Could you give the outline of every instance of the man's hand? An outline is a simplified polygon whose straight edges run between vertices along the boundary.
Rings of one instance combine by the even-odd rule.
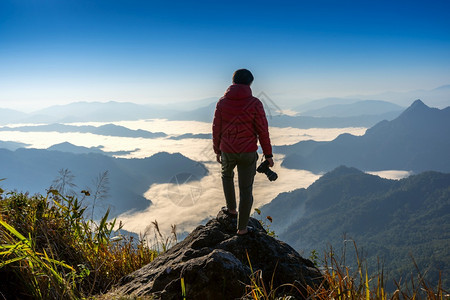
[[[216,154],[216,159],[218,163],[222,164],[221,155],[222,154]]]
[[[269,167],[273,167],[274,165],[274,163],[273,158],[266,158],[266,159],[269,163]]]

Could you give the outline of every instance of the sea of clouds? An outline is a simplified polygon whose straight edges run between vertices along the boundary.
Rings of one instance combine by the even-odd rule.
[[[199,180],[184,182],[185,178],[178,179],[176,173],[164,184],[152,184],[144,196],[153,203],[144,211],[123,214],[117,218],[124,224],[124,229],[137,233],[143,233],[152,221],[157,220],[161,229],[165,233],[170,232],[172,224],[176,224],[179,232],[189,232],[198,225],[215,216],[225,203],[222,189],[220,173],[220,165],[216,162],[210,139],[181,139],[159,138],[149,139],[105,136],[87,133],[27,132],[6,131],[0,133],[0,139],[6,141],[14,141],[28,144],[30,148],[40,148],[44,149],[58,143],[69,142],[78,146],[90,147],[103,146],[102,150],[110,152],[123,151],[134,151],[121,157],[128,158],[139,158],[148,157],[162,151],[173,153],[178,152],[189,158],[204,163],[208,171],[208,175]],[[306,188],[322,175],[302,170],[290,170],[280,166],[283,156],[274,154],[275,165],[273,169],[280,176],[276,182],[270,182],[263,173],[255,175],[254,194],[254,208],[260,207],[275,198],[279,193],[291,191],[300,188]],[[289,145],[304,140],[329,141],[344,133],[349,133],[355,135],[361,135],[365,133],[366,128],[337,128],[325,129],[321,128],[303,129],[270,127],[272,145]],[[111,122],[131,129],[139,129],[155,132],[163,132],[170,136],[175,136],[187,133],[198,134],[211,132],[211,123],[192,121],[171,121],[163,119],[150,120]],[[408,172],[391,170],[384,172],[376,172],[379,176],[396,179],[407,176]],[[71,125],[88,125],[99,126],[106,123],[93,122]]]

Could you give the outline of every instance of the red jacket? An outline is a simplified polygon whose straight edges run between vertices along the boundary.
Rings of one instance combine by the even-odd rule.
[[[218,101],[214,115],[212,130],[213,134],[213,147],[216,154],[223,152],[228,153],[241,153],[258,151],[257,141],[258,138],[265,157],[272,157],[272,149],[269,136],[268,124],[263,106],[260,100],[252,96],[252,92],[250,86],[241,84],[233,84],[228,89],[222,98]]]

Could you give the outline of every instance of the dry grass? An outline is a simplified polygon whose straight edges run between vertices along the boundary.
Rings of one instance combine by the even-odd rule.
[[[161,251],[165,251],[177,242],[176,227],[172,226],[172,235],[168,237],[162,234],[156,221],[152,222],[146,233],[136,241],[129,237],[115,235],[115,220],[108,221],[108,211],[98,223],[85,218],[85,209],[75,197],[64,197],[52,189],[45,197],[41,195],[32,196],[16,193],[6,193],[0,189],[0,296],[39,299],[136,299],[150,300],[152,296],[144,297],[115,294],[111,289],[122,277],[142,267],[154,259]],[[321,266],[324,279],[321,285],[313,287],[301,287],[288,283],[279,287],[267,286],[263,283],[261,271],[253,271],[243,299],[289,299],[278,293],[287,287],[294,295],[307,299],[387,299],[450,299],[449,293],[443,289],[440,282],[434,287],[425,281],[417,267],[418,276],[406,282],[396,281],[397,290],[392,293],[386,292],[384,274],[382,268],[374,275],[370,275],[365,265],[359,256],[355,242],[354,247],[356,255],[356,270],[345,266],[345,260],[338,259],[332,248],[325,256]],[[154,232],[154,240],[151,246],[147,239],[152,228]],[[182,279],[182,293],[179,298],[187,299]]]
[[[75,299],[95,294],[105,293],[121,278],[153,260],[158,254],[157,250],[150,248],[146,240],[134,241],[132,237],[114,236],[115,220],[108,221],[109,210],[98,223],[85,218],[84,213],[86,208],[81,206],[77,198],[61,196],[57,191],[51,190],[45,197],[40,195],[32,196],[15,193],[0,194],[0,278],[8,276],[8,285],[0,285],[0,289],[8,289],[16,295],[31,296],[37,299]],[[7,278],[2,278],[4,283]]]
[[[356,300],[398,300],[402,299],[407,300],[415,300],[424,299],[437,300],[450,299],[450,292],[443,290],[440,279],[436,287],[432,286],[424,280],[424,276],[420,272],[416,265],[418,277],[411,277],[410,281],[403,283],[395,281],[397,288],[394,292],[389,293],[386,291],[384,273],[381,268],[374,276],[369,276],[368,270],[362,261],[359,255],[356,243],[352,240],[356,256],[357,269],[352,271],[350,267],[345,266],[345,259],[338,259],[332,248],[326,253],[323,263],[321,267],[324,278],[323,282],[318,286],[308,286],[301,290],[293,284],[287,284],[283,286],[291,286],[291,295],[297,296],[304,299],[308,299],[327,300],[332,299],[343,300],[347,299]],[[289,295],[278,295],[277,291],[280,287],[275,288],[272,286],[266,287],[262,280],[262,274],[255,272],[251,275],[251,284],[247,286],[248,293],[243,298],[258,300],[289,299]]]

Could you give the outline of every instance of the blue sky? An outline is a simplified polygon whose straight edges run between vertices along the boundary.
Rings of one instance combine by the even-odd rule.
[[[0,106],[29,110],[44,106],[80,101],[127,101],[139,103],[165,103],[221,96],[231,80],[232,72],[238,68],[249,68],[255,75],[253,90],[266,92],[272,99],[280,101],[296,99],[300,102],[314,98],[435,88],[450,83],[450,1],[367,1],[363,0],[265,1],[160,1],[112,0],[101,1],[84,0],[0,0]]]

